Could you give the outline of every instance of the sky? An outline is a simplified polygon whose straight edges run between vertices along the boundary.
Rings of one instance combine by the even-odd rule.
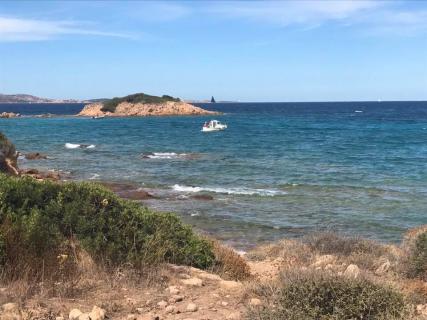
[[[180,1],[153,2],[145,1],[4,1],[0,2],[0,93],[7,94],[25,93],[43,97],[84,99],[95,98],[107,98],[141,92],[157,95],[167,94],[185,99],[208,99],[242,101],[312,101],[427,100],[427,1],[261,1]]]

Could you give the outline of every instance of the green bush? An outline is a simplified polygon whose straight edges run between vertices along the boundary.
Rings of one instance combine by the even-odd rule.
[[[11,165],[16,168],[17,166],[17,155],[15,147],[7,138],[5,135],[0,132],[0,172],[6,172],[6,173],[10,171],[10,167],[9,166]],[[9,165],[6,163],[6,160],[12,161]]]
[[[289,273],[283,277],[281,285],[273,295],[268,295],[267,299],[273,299],[271,305],[262,309],[253,309],[249,311],[248,319],[277,320],[337,320],[358,319],[362,320],[391,319],[404,319],[406,310],[404,298],[401,294],[389,288],[375,284],[365,279],[351,279],[319,272],[305,272],[303,273]]]
[[[414,247],[412,248],[410,257],[409,258],[409,266],[408,275],[411,277],[419,277],[427,281],[427,232],[422,233],[416,238]]]
[[[165,94],[161,97],[149,95],[142,93],[138,93],[119,98],[117,97],[103,102],[103,107],[100,109],[105,112],[115,112],[117,105],[123,102],[134,103],[151,103],[156,104],[163,103],[168,101],[172,101],[177,102],[181,100],[178,98],[174,98]]]
[[[72,182],[59,184],[47,181],[39,182],[31,178],[14,178],[0,175],[0,234],[3,234],[6,262],[12,265],[24,261],[35,265],[47,256],[56,257],[75,240],[97,260],[112,266],[127,263],[137,266],[162,262],[168,262],[206,268],[212,265],[214,258],[211,244],[193,233],[192,229],[184,224],[173,214],[154,212],[133,202],[121,199],[113,193],[100,185],[89,183],[76,183]]]

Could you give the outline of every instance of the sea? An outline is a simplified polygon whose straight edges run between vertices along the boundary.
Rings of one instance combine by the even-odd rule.
[[[48,155],[48,159],[31,161],[20,158],[19,166],[62,171],[70,179],[130,183],[153,194],[156,198],[144,200],[142,204],[160,211],[178,213],[184,221],[240,250],[246,250],[256,245],[284,238],[302,237],[315,232],[332,231],[351,236],[358,236],[391,243],[400,241],[404,232],[409,228],[427,223],[427,102],[320,102],[316,103],[232,103],[198,104],[206,109],[224,112],[218,116],[187,116],[89,119],[72,116],[81,110],[83,104],[16,104],[0,105],[0,111],[20,112],[24,117],[13,119],[0,119],[0,131],[7,135],[21,152],[40,152]],[[228,130],[208,133],[201,132],[202,123],[213,118],[227,124]],[[53,117],[33,117],[44,113],[52,113]]]

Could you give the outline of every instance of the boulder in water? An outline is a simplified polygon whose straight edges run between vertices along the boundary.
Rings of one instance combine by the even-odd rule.
[[[7,112],[4,112],[0,113],[0,118],[11,118],[20,117],[20,114],[19,113]]]
[[[34,152],[32,153],[28,153],[24,155],[25,159],[30,160],[36,160],[47,159],[47,156],[38,152]]]

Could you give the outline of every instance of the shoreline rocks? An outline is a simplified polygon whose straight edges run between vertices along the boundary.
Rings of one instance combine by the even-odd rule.
[[[38,152],[30,152],[32,153],[27,153],[23,155],[26,160],[43,160],[48,158],[47,156]]]
[[[155,198],[155,196],[144,190],[135,185],[129,183],[111,182],[107,182],[103,181],[105,182],[98,182],[115,193],[122,198],[132,200],[145,200]]]
[[[103,104],[97,103],[85,105],[84,107],[77,116],[100,117],[106,116],[109,117],[129,117],[138,116],[142,117],[147,116],[163,116],[186,115],[215,115],[219,114],[218,112],[210,111],[201,108],[184,102],[167,101],[167,102],[158,104],[148,103],[133,103],[123,102],[118,105],[114,113],[110,112],[105,112],[101,110],[103,108]]]

